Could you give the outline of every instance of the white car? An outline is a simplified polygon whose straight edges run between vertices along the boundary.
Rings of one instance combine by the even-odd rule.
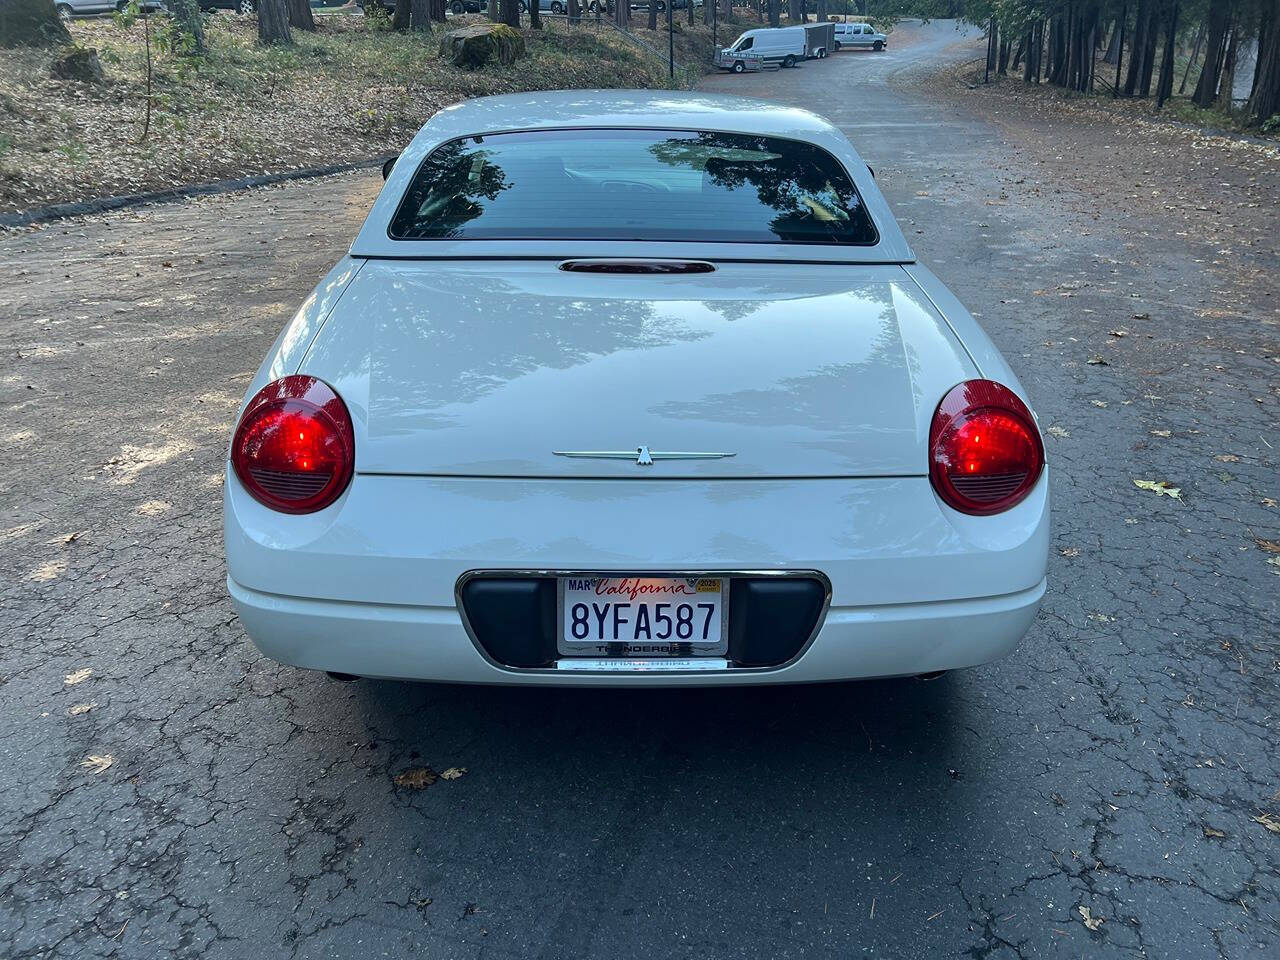
[[[862,23],[835,23],[835,47],[837,51],[843,48],[869,48],[875,51],[881,51],[887,47],[887,36],[875,30],[870,24]]]
[[[669,92],[568,91],[474,99],[438,112],[397,160],[354,243],[284,329],[251,384],[232,439],[225,481],[225,539],[229,590],[246,632],[274,660],[344,675],[513,684],[755,684],[921,674],[985,663],[1010,651],[1031,625],[1045,588],[1049,523],[1047,470],[1037,424],[1011,368],[956,298],[916,260],[865,164],[837,128],[809,112],[738,98]]]

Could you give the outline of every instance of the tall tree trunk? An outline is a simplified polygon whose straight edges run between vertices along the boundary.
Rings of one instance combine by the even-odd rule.
[[[1110,34],[1104,59],[1105,63],[1114,65],[1117,61],[1120,55],[1120,44],[1122,33],[1122,19],[1118,18],[1113,23]]]
[[[258,35],[260,43],[271,45],[280,45],[293,44],[285,0],[258,0]]]
[[[0,47],[37,46],[58,46],[72,43],[70,34],[58,16],[53,0],[0,0]]]
[[[519,0],[500,0],[500,12],[501,22],[507,25],[518,29],[520,25],[520,15]]]
[[[1152,0],[1138,0],[1133,29],[1129,45],[1130,55],[1123,90],[1124,96],[1131,97],[1136,93],[1142,70],[1143,53],[1146,48],[1146,34],[1152,14]]]
[[[629,15],[629,0],[613,0],[613,11],[615,24],[624,30],[628,27]]]
[[[1253,100],[1257,92],[1262,73],[1260,69],[1260,52],[1265,49],[1267,44],[1269,18],[1267,9],[1260,4],[1257,19],[1255,65],[1254,74],[1250,89],[1249,101]]]
[[[1157,111],[1162,108],[1167,98],[1173,93],[1174,64],[1176,49],[1176,40],[1179,12],[1179,3],[1175,1],[1169,16],[1166,31],[1166,42],[1157,87]]]
[[[657,31],[657,0],[648,0],[648,30]]]
[[[1192,102],[1201,107],[1209,107],[1216,97],[1225,55],[1225,40],[1230,21],[1230,13],[1223,2],[1210,3],[1206,29],[1207,40],[1204,60],[1199,79],[1192,97]]]
[[[705,0],[703,7],[703,21],[704,25],[711,25],[713,21],[713,4],[714,0]]]
[[[446,20],[446,0],[431,0],[429,9],[431,19],[439,23],[444,23]]]
[[[692,25],[695,23],[695,7],[693,0],[689,0],[687,7],[687,19],[689,24]]]
[[[431,32],[431,12],[432,0],[411,0],[411,29],[416,32]]]
[[[1260,125],[1280,112],[1280,0],[1268,0],[1263,4],[1254,87],[1245,111],[1252,122]]]
[[[567,9],[569,23],[575,25],[580,22],[582,9],[578,0],[568,0]]]
[[[769,5],[768,12],[769,23],[770,27],[776,28],[780,26],[780,12],[781,0],[768,0]],[[715,2],[715,0],[708,0],[708,2]]]
[[[487,0],[487,17],[493,22],[499,22],[500,17],[499,8],[499,0]]]
[[[820,23],[827,22],[828,18],[828,4],[827,0],[817,0],[816,5],[816,20]]]
[[[1153,7],[1145,39],[1142,68],[1139,85],[1139,96],[1145,99],[1151,96],[1151,82],[1154,74],[1155,60],[1162,11],[1157,7]]]
[[[306,31],[314,32],[316,28],[309,0],[287,0],[289,26]],[[400,5],[397,4],[397,13]]]
[[[1205,26],[1202,22],[1198,29],[1191,53],[1186,64],[1182,78],[1179,87],[1179,95],[1184,94],[1190,71],[1194,65],[1199,56],[1205,35]]]
[[[540,4],[539,0],[527,0],[530,19],[530,29],[541,30],[542,28]]]
[[[1239,24],[1233,22],[1221,76],[1218,97],[1214,105],[1219,109],[1229,113],[1233,109],[1234,95],[1235,78],[1238,54]]]
[[[205,41],[203,29],[203,22],[197,0],[169,0],[168,5],[172,12],[172,17],[179,30],[191,40],[191,53],[200,54],[205,51]]]
[[[392,16],[391,23],[392,29],[396,31],[406,31],[410,28],[411,14],[411,0],[397,0],[396,6]],[[291,5],[300,1],[298,0],[287,0]],[[307,0],[301,0],[301,2],[307,2]]]

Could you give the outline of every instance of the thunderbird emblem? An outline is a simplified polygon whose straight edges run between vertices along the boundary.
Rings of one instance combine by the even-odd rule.
[[[627,450],[607,451],[552,451],[557,456],[580,459],[605,459],[634,460],[637,465],[648,466],[659,460],[699,460],[720,459],[734,457],[736,453],[726,452],[662,451],[651,451],[645,444],[632,451]]]

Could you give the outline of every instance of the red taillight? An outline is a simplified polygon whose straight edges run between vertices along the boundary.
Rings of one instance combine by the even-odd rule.
[[[248,491],[263,504],[282,512],[305,513],[317,511],[331,504],[347,488],[354,466],[354,434],[351,419],[343,402],[328,385],[310,376],[294,375],[271,382],[252,398],[239,422],[233,440],[231,458],[236,475]]]
[[[974,379],[957,385],[943,398],[934,416],[930,432],[931,480],[939,496],[954,509],[968,514],[985,515],[1007,510],[1023,499],[1036,483],[1043,468],[1044,454],[1041,438],[1030,411],[1017,395],[997,382]]]

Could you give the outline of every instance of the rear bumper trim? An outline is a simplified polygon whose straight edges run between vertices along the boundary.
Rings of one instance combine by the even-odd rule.
[[[1045,580],[1026,590],[1001,596],[911,604],[828,608],[814,637],[794,660],[780,667],[690,671],[630,672],[504,668],[486,659],[469,637],[457,607],[385,605],[279,596],[249,589],[228,578],[228,588],[245,630],[263,653],[278,661],[306,668],[372,677],[465,683],[601,686],[749,685],[759,683],[803,683],[907,675],[979,665],[1008,654],[1030,627],[1045,591]]]

